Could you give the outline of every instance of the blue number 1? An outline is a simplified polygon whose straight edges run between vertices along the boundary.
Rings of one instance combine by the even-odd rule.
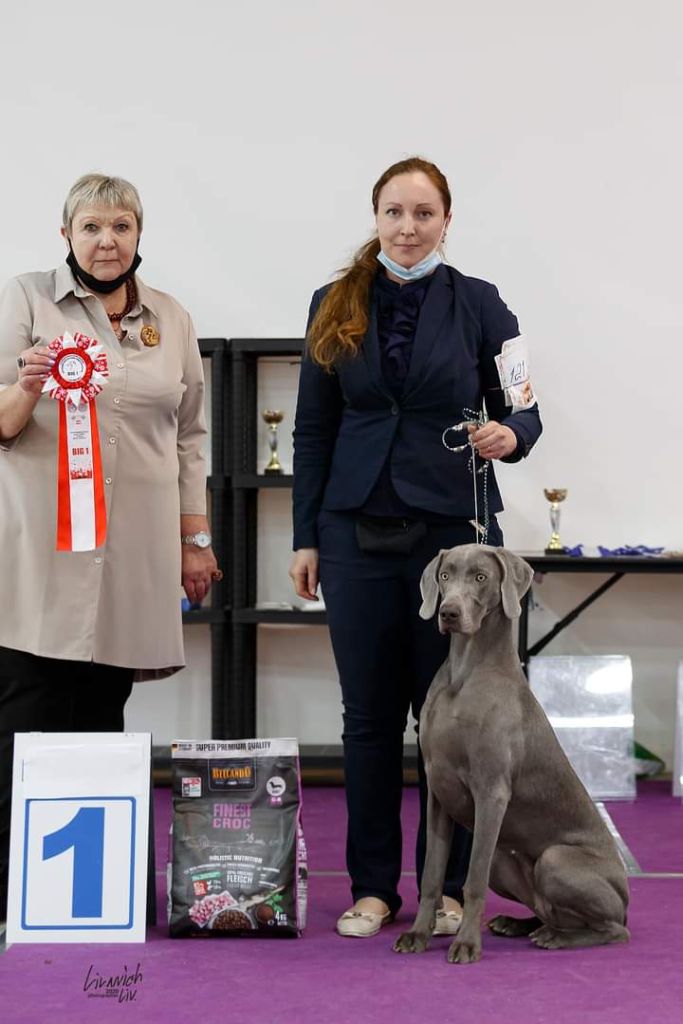
[[[43,860],[48,860],[73,848],[72,918],[84,917],[97,918],[102,916],[104,825],[105,807],[93,808],[81,808],[65,826],[43,838]]]

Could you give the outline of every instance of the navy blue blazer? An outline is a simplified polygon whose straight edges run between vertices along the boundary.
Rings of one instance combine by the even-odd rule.
[[[294,433],[294,485],[293,489],[294,549],[318,546],[317,519],[320,510],[350,510],[362,508],[389,456],[392,482],[399,497],[411,507],[456,518],[471,518],[474,514],[473,488],[467,453],[452,453],[441,444],[444,428],[465,418],[465,410],[481,411],[483,402],[490,417],[512,428],[518,439],[517,451],[504,461],[514,462],[526,456],[543,430],[537,406],[514,414],[506,406],[494,360],[504,341],[520,334],[517,319],[504,303],[494,285],[465,275],[443,264],[436,270],[420,311],[408,376],[400,399],[396,400],[382,377],[375,305],[372,301],[368,329],[357,357],[341,359],[330,374],[305,355],[302,361]],[[503,508],[492,466],[488,475],[489,510],[492,515]],[[328,285],[314,292],[309,315],[309,325],[327,289]]]

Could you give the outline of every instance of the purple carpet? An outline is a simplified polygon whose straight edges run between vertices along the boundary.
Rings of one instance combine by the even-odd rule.
[[[674,872],[683,873],[683,801],[671,797],[671,783],[655,781],[639,783],[639,799],[635,801],[613,802],[604,804],[623,839],[639,863],[642,872]]]
[[[681,1020],[680,977],[683,907],[683,878],[632,878],[629,923],[633,937],[630,944],[576,951],[541,951],[524,939],[508,940],[485,934],[483,961],[471,966],[449,965],[445,959],[449,939],[436,939],[424,956],[398,956],[391,951],[392,940],[410,924],[415,908],[415,879],[407,873],[401,886],[405,905],[397,921],[371,940],[342,940],[333,931],[334,920],[350,901],[347,878],[334,872],[343,871],[345,812],[341,789],[306,789],[304,825],[310,854],[309,922],[304,939],[260,940],[256,939],[170,940],[163,924],[149,931],[147,944],[136,946],[14,946],[0,956],[1,1019],[6,1024],[121,1020],[169,1024],[192,1021],[243,1021],[247,1024],[356,1024],[397,1024],[426,1021],[477,1024],[504,1020],[506,1024],[633,1024],[677,1024]],[[683,871],[683,810],[662,785],[647,783],[634,804],[610,804],[607,808],[644,872]],[[134,1001],[121,1004],[112,999],[91,999],[83,988],[89,967],[104,975],[121,972],[124,964],[140,973]],[[156,791],[157,875],[161,922],[165,909],[165,865],[170,807],[169,790]],[[407,789],[404,815],[406,850],[411,850],[415,831],[417,792]],[[487,911],[519,913],[519,909],[492,895]]]

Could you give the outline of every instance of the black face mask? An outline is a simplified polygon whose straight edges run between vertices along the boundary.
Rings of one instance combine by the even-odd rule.
[[[76,277],[88,288],[94,292],[104,294],[109,294],[114,292],[130,278],[134,275],[142,260],[137,250],[131,265],[126,272],[111,280],[102,281],[89,274],[81,268],[77,261],[70,243],[69,244],[69,253],[66,258],[66,262]]]

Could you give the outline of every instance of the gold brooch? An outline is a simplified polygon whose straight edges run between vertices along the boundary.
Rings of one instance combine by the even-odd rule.
[[[160,341],[160,336],[158,331],[154,326],[148,325],[144,325],[141,330],[140,335],[143,344],[148,347],[153,347],[158,345]]]

